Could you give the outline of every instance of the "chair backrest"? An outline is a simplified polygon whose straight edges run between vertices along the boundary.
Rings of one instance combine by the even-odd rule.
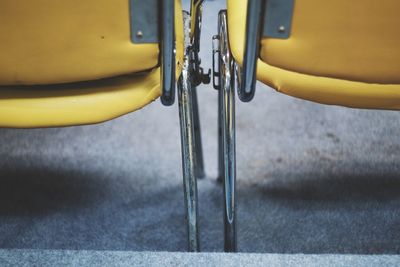
[[[291,28],[288,39],[271,38],[264,36],[261,41],[260,58],[271,65],[296,72],[319,76],[330,77],[362,82],[387,84],[400,83],[400,0],[332,0],[328,1],[310,0],[295,0]]]
[[[130,0],[84,0],[62,0],[58,1],[50,0],[1,0],[0,5],[0,85],[35,84],[50,84],[91,80],[110,77],[147,70],[157,66],[159,57],[159,43],[133,43],[131,39],[130,16]]]
[[[254,83],[249,75],[256,72],[250,70],[255,67],[255,61],[258,57],[269,65],[295,73],[299,73],[319,77],[325,77],[357,82],[376,84],[400,84],[400,17],[398,13],[400,9],[400,1],[394,0],[356,0],[352,1],[342,0],[321,1],[315,0],[243,0],[247,6],[247,31],[244,64],[244,73],[247,69],[247,76],[242,79],[253,86],[250,90],[254,90]],[[251,33],[251,29],[259,34],[258,42],[251,42],[255,35]],[[241,91],[245,90],[245,83]],[[255,52],[259,56],[254,56]]]

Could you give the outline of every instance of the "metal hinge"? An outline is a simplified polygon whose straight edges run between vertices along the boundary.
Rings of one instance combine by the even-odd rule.
[[[214,90],[215,89],[218,90],[220,89],[220,78],[221,76],[219,71],[220,57],[219,41],[219,37],[218,35],[214,35],[212,38],[212,70],[213,78],[212,76]],[[216,61],[218,62],[218,66],[216,66]],[[216,56],[217,58],[217,59],[215,58]]]
[[[295,0],[267,0],[265,4],[264,20],[263,27],[263,37],[282,39],[286,39],[290,37],[292,21],[294,5]]]
[[[159,0],[130,0],[130,5],[129,7],[130,11],[130,15],[131,41],[134,43],[159,43]]]

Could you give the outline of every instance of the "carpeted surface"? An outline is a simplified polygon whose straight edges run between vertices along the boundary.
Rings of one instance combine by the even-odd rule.
[[[238,239],[240,252],[279,253],[296,253],[395,254],[400,252],[400,112],[358,110],[314,104],[277,93],[263,85],[259,85],[253,102],[245,104],[237,102]],[[141,110],[103,124],[81,127],[25,130],[0,129],[0,249],[45,249],[149,251],[186,251],[178,115],[177,106],[164,107],[157,101]],[[199,181],[201,239],[203,251],[221,251],[223,247],[222,204],[222,187],[216,182],[217,168],[217,92],[209,86],[198,87],[207,178]],[[216,32],[216,16],[224,1],[208,1],[205,6],[204,31],[202,37],[203,66],[211,66],[211,35]]]
[[[272,266],[276,267],[280,266],[284,267],[299,266],[315,267],[325,266],[362,267],[377,266],[375,267],[397,266],[400,261],[400,256],[378,255],[315,255],[310,254],[306,255],[302,254],[255,254],[249,253],[245,254],[241,253],[234,254],[218,253],[201,253],[157,252],[86,251],[72,251],[32,250],[0,250],[0,262],[1,266],[39,266],[43,267],[64,266],[161,266],[192,266]]]

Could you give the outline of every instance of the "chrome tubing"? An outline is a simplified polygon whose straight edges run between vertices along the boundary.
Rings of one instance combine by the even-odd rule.
[[[254,96],[256,87],[256,79],[257,61],[259,53],[260,38],[260,34],[262,26],[263,0],[250,0],[247,5],[246,26],[246,32],[244,53],[243,64],[243,70],[241,80],[241,84],[238,90],[238,96],[240,100],[244,102],[248,102],[252,100]]]
[[[190,77],[192,86],[192,90],[193,118],[193,122],[195,134],[196,157],[195,160],[195,172],[197,179],[205,178],[203,153],[202,149],[201,132],[200,122],[198,108],[197,90],[196,86],[202,83],[207,83],[207,75],[203,73],[203,70],[200,66],[200,59],[198,54],[200,50],[200,43],[201,27],[203,4],[204,0],[192,0],[190,8],[190,26],[189,24],[190,31],[189,36],[190,34],[190,47],[186,48],[191,50],[187,51],[190,56]]]
[[[223,154],[222,128],[223,128],[221,115],[222,105],[222,96],[220,82],[221,84],[220,65],[220,46],[219,42],[220,38],[219,34],[212,36],[212,71],[213,77],[212,77],[214,89],[218,90],[218,115],[219,113],[218,120],[218,171],[217,182],[222,183],[224,174]]]
[[[182,73],[178,81],[178,92],[179,110],[181,137],[182,162],[184,195],[187,225],[188,243],[188,250],[191,252],[195,252],[200,251],[198,220],[197,182],[195,172],[196,156],[194,123],[193,118],[193,91],[191,77],[191,70],[192,64],[190,60],[190,42],[189,31],[190,17],[188,13],[184,11],[183,15],[184,19],[184,57]]]
[[[191,93],[193,110],[193,125],[194,129],[195,145],[195,175],[197,179],[201,179],[205,177],[204,164],[202,145],[201,129],[198,104],[197,92],[197,88],[192,84],[192,88],[193,88]]]
[[[227,14],[224,10],[219,13],[218,27],[219,51],[219,67],[220,77],[219,102],[220,111],[219,109],[221,136],[220,141],[223,143],[219,146],[222,150],[222,155],[221,164],[223,176],[224,192],[224,248],[226,252],[233,252],[237,251],[236,222],[236,200],[235,196],[236,190],[236,165],[235,142],[235,66],[235,62],[230,52],[229,45],[227,27]]]
[[[176,59],[175,50],[176,52],[175,43],[175,5],[174,0],[161,0],[161,13],[162,17],[161,30],[161,42],[160,46],[161,56],[161,83],[162,89],[161,101],[163,105],[168,106],[173,104],[175,100],[175,74],[176,68],[175,63]]]

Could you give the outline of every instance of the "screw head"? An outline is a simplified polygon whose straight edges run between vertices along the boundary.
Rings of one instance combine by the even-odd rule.
[[[142,38],[143,36],[143,32],[139,30],[139,31],[136,32],[136,36],[139,38]]]

